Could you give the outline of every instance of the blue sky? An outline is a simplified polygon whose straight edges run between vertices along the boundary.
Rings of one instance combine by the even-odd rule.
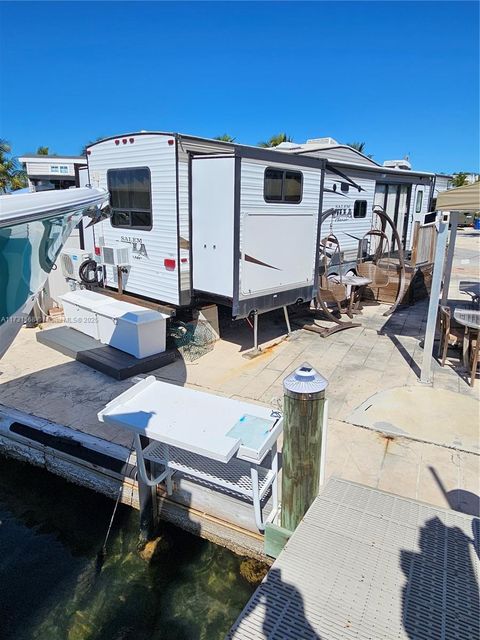
[[[77,154],[84,143],[95,138],[144,129],[176,131],[210,137],[227,132],[250,145],[284,130],[300,143],[310,137],[331,136],[342,142],[361,140],[378,161],[410,155],[414,168],[446,172],[479,170],[479,5],[474,2],[279,2],[209,3],[123,2],[0,2],[0,136],[8,139],[17,155],[45,145],[58,154]]]

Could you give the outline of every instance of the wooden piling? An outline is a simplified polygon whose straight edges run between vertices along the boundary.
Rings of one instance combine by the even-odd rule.
[[[316,371],[307,362],[284,380],[284,427],[282,459],[281,527],[293,532],[318,494],[321,474],[322,431],[325,407],[325,390],[328,384],[327,380]]]
[[[149,486],[142,481],[139,474],[137,478],[138,486],[140,516],[139,544],[144,544],[153,536],[157,523],[157,495],[156,486]],[[146,447],[150,440],[144,436],[140,436],[142,447]],[[144,461],[148,472],[150,472],[150,461]]]

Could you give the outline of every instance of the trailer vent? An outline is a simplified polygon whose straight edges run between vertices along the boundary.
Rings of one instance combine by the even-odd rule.
[[[100,253],[103,264],[112,266],[129,265],[130,263],[130,249],[125,247],[115,247],[101,246],[100,249]]]

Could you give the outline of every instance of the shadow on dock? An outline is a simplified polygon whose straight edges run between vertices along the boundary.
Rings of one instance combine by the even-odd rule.
[[[429,629],[429,637],[462,638],[462,640],[478,640],[480,636],[480,599],[479,588],[473,564],[475,554],[480,560],[480,543],[479,496],[467,491],[459,490],[446,491],[442,481],[435,469],[430,466],[430,471],[448,503],[450,508],[474,516],[471,526],[471,536],[458,526],[446,526],[441,515],[428,520],[420,530],[418,544],[420,552],[400,551],[400,564],[406,580],[402,593],[402,620],[408,639],[417,640]]]
[[[470,554],[472,546],[478,556],[478,520],[474,519],[472,525],[473,537],[468,536],[460,527],[448,527],[436,516],[430,520],[420,529],[419,540],[419,552],[401,551],[400,564],[407,580],[402,592],[402,620],[407,637],[413,640],[418,640],[428,630],[429,637],[461,638],[465,640],[477,640],[480,636],[479,588]]]
[[[321,636],[317,633],[308,620],[305,610],[303,596],[295,586],[283,580],[281,570],[274,566],[267,575],[254,596],[249,602],[227,637],[227,640],[242,640],[259,636],[252,636],[249,632],[250,627],[249,616],[263,615],[262,630],[262,638],[268,639],[279,638],[296,638],[304,640],[322,640]],[[259,624],[254,623],[255,629],[260,628]]]

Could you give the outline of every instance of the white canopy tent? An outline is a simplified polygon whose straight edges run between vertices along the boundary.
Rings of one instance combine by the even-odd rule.
[[[438,232],[427,320],[424,343],[424,351],[420,379],[424,383],[430,383],[432,376],[432,359],[438,308],[440,293],[442,292],[442,305],[447,302],[457,229],[459,211],[475,211],[480,210],[480,182],[446,191],[439,194],[436,207],[439,213],[437,221],[437,228]],[[449,220],[451,224],[450,239],[445,267],[445,251],[447,243]]]

